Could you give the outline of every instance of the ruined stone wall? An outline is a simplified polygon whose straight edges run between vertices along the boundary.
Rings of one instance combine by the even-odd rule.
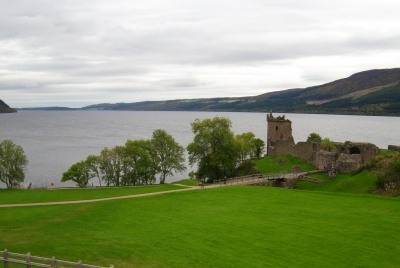
[[[294,153],[293,155],[301,158],[306,160],[307,162],[311,164],[316,165],[316,152],[320,150],[320,143],[308,142],[298,142],[294,147]]]
[[[400,146],[393,145],[389,145],[388,148],[388,150],[391,150],[400,152]]]
[[[296,165],[294,165],[291,170],[292,173],[299,173],[303,172],[302,168],[300,166]]]
[[[341,153],[338,158],[336,162],[336,165],[338,173],[350,173],[354,171],[358,168],[362,166],[362,158],[361,154],[349,154]]]
[[[336,144],[336,149],[339,153],[350,154],[357,154],[361,155],[361,163],[362,165],[366,165],[372,157],[376,156],[380,154],[380,150],[379,149],[376,145],[369,143],[359,143],[347,141],[343,144]]]
[[[380,154],[380,151],[378,147],[370,143],[368,147],[363,147],[363,151],[361,152],[362,160],[362,165],[364,165],[368,164],[368,163],[372,157],[376,156]]]
[[[272,147],[268,148],[268,150],[271,149],[271,153],[269,150],[268,155],[278,156],[276,155],[287,154],[295,155],[295,149],[294,145],[292,141],[282,140],[278,140],[275,144],[274,148],[271,148]]]
[[[324,170],[327,167],[333,165],[335,166],[336,164],[336,160],[338,156],[336,152],[331,152],[323,150],[321,150],[316,153],[316,164],[315,164],[320,170]]]

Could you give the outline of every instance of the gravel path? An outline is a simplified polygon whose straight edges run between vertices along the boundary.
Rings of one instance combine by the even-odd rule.
[[[70,204],[87,203],[104,201],[120,199],[132,198],[136,198],[148,196],[158,195],[184,191],[197,190],[201,189],[201,187],[199,186],[189,186],[177,184],[176,185],[187,187],[186,188],[175,190],[166,191],[141,194],[122,196],[96,199],[84,200],[66,201],[54,202],[36,203],[14,204],[4,204],[0,205],[0,208],[15,207],[24,207],[36,206],[59,205]],[[206,186],[206,188],[210,188],[219,187],[219,185],[209,185],[211,186]]]

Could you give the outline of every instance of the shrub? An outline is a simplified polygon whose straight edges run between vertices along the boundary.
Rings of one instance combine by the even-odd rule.
[[[242,176],[256,174],[260,172],[255,168],[255,164],[250,160],[244,160],[235,171],[234,174],[234,176]]]
[[[400,178],[400,158],[396,156],[392,158],[392,161],[384,174],[380,176],[378,176],[376,183],[376,187],[380,189],[386,190],[386,191],[397,188],[399,184]],[[375,159],[374,161],[372,164],[375,164]],[[379,158],[379,155],[378,157],[375,158]]]
[[[334,141],[333,143],[329,138],[325,138],[323,139],[322,139],[321,143],[321,147],[325,149],[326,150],[328,150],[335,149],[336,145],[335,147]]]
[[[307,141],[308,142],[317,142],[317,140],[321,140],[322,139],[320,135],[316,133],[312,133],[308,136]]]
[[[382,161],[385,157],[381,155],[379,155],[371,158],[368,163],[365,167],[365,169],[371,171],[372,169],[379,168],[382,166]]]

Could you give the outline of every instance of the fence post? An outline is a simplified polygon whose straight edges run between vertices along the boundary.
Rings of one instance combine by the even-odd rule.
[[[54,255],[51,259],[51,267],[53,268],[57,267],[55,265],[55,258]]]
[[[4,268],[8,268],[8,260],[7,262],[8,256],[8,252],[6,248],[3,252],[4,262]]]
[[[82,262],[80,259],[77,264],[78,266],[77,265],[78,268],[82,268]]]
[[[31,268],[30,262],[31,264],[31,256],[29,251],[26,255],[26,266],[27,268]]]

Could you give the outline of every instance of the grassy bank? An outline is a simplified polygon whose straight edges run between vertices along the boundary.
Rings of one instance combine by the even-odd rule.
[[[314,174],[309,176],[315,178],[322,180],[325,183],[317,184],[312,182],[302,181],[297,182],[294,187],[296,189],[304,190],[321,191],[338,192],[360,194],[366,194],[370,193],[375,186],[375,182],[377,178],[376,174],[364,171],[352,177],[351,174],[338,174],[335,179],[328,179],[325,174]]]
[[[222,187],[132,199],[117,200],[94,203],[24,208],[0,208],[0,249],[6,248],[10,251],[57,258],[106,266],[113,263],[117,267],[398,267],[400,262],[398,238],[400,234],[398,223],[400,219],[400,199],[367,195],[291,190],[268,187],[233,186],[235,187]]]
[[[291,171],[292,167],[296,165],[300,166],[303,170],[307,170],[308,171],[316,169],[315,166],[308,164],[306,160],[288,154],[284,155],[274,156],[268,156],[258,160],[253,161],[258,171],[263,174],[268,173],[274,173],[286,171],[287,172]]]
[[[310,175],[308,176],[322,180],[322,184],[304,181],[299,181],[294,185],[294,189],[313,191],[338,192],[360,194],[369,194],[375,187],[375,183],[377,179],[377,174],[370,172],[364,171],[353,176],[350,174],[338,174],[335,179],[328,179],[326,175],[322,173]],[[308,164],[305,160],[289,155],[282,155],[280,156],[270,156],[254,161],[255,164],[260,173],[272,173],[284,171],[290,171],[293,166],[296,165],[300,166],[304,170],[315,170],[315,166]],[[382,150],[381,155],[391,155],[397,152]]]

